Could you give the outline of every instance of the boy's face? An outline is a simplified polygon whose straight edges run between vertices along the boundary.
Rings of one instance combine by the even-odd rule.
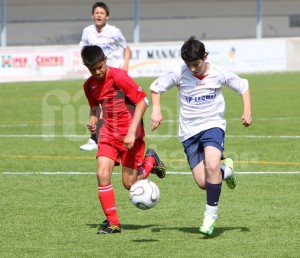
[[[97,63],[97,64],[93,66],[87,67],[89,70],[91,74],[95,79],[100,80],[104,80],[108,69],[106,63],[106,57],[104,61],[101,61]]]
[[[100,28],[104,26],[105,25],[108,18],[107,14],[105,10],[106,9],[104,9],[100,7],[96,7],[93,13],[92,18],[94,20],[96,27],[100,27]]]
[[[186,64],[190,70],[191,70],[193,74],[198,76],[202,75],[202,73],[204,70],[205,65],[205,61],[201,59],[198,59],[190,62],[186,62]]]

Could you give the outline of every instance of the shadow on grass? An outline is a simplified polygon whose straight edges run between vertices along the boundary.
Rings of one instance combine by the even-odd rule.
[[[153,227],[157,227],[159,225],[155,224],[157,225],[151,224],[145,225],[129,224],[121,224],[121,228],[127,230],[137,230],[149,228]],[[97,227],[104,225],[102,224],[87,224],[85,225],[91,228],[99,228]]]
[[[137,240],[132,240],[132,242],[138,243],[142,243],[155,242],[159,242],[159,240],[157,239],[135,239]]]
[[[150,224],[146,225],[128,224],[121,224],[122,229],[129,230],[137,230],[149,228],[153,228],[150,230],[154,233],[156,233],[164,231],[177,231],[185,233],[202,235],[204,240],[205,239],[209,239],[218,237],[224,233],[224,232],[229,231],[250,232],[249,228],[245,227],[217,227],[215,228],[213,233],[211,236],[207,236],[200,234],[199,229],[198,227],[166,227],[164,226],[158,227],[158,225]],[[158,240],[153,239],[141,239],[139,240],[133,240],[136,242],[154,242]],[[91,228],[98,228],[100,224],[85,224]]]
[[[216,227],[213,232],[212,236],[204,236],[203,234],[203,239],[214,238],[219,236],[225,232],[228,231],[236,230],[242,232],[248,232],[250,231],[249,228],[243,227]],[[175,230],[186,233],[195,234],[200,234],[199,229],[200,228],[194,227],[169,227],[171,228],[166,227],[163,227],[159,228],[153,228],[152,231],[155,232],[159,232],[167,230]]]

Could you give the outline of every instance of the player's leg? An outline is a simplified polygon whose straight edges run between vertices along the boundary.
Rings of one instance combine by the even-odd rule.
[[[200,188],[204,190],[206,189],[206,176],[205,176],[203,160],[204,160],[203,145],[201,139],[202,133],[198,133],[198,134],[191,137],[183,142],[182,144],[184,148],[185,154],[186,154],[189,166],[193,174],[194,179],[196,183],[199,187]]]
[[[135,143],[133,148],[129,150],[127,150],[126,156],[122,155],[122,162],[123,166],[127,167],[138,168],[138,176],[137,180],[146,179],[149,175],[151,173],[155,174],[160,178],[164,178],[166,173],[166,169],[164,164],[153,149],[148,149],[145,154],[145,156],[144,157],[145,147],[145,142],[143,138],[138,138]],[[123,185],[129,190],[130,186],[126,187],[126,185]],[[138,164],[138,167],[136,167],[136,164]],[[134,163],[134,166],[131,164]]]
[[[189,165],[194,177],[195,181],[200,188],[205,189],[206,189],[207,185],[207,175],[205,172],[205,168],[204,166],[208,164],[204,162],[204,151],[203,144],[205,141],[204,132],[196,135],[190,138],[183,142],[183,145],[185,153],[186,153]],[[215,223],[215,219],[208,220],[212,217],[205,216],[204,219],[202,226],[200,228],[200,232],[207,232],[212,231]],[[220,174],[220,170],[219,168],[219,172]],[[220,159],[219,162],[220,164]],[[209,211],[211,210],[210,208]]]
[[[130,187],[138,180],[146,179],[153,170],[154,166],[155,168],[156,161],[151,159],[150,160],[148,156],[145,156],[141,165],[138,165],[138,169],[133,169],[128,167],[124,167],[123,165],[122,172],[122,178],[124,187],[128,190],[130,190]]]
[[[123,186],[128,190],[130,190],[130,188],[138,179],[139,181],[138,174],[138,169],[134,169],[122,166],[122,176]]]
[[[206,189],[206,178],[204,168],[204,164],[202,160],[192,171],[194,179],[196,183],[199,187],[200,188],[204,190]],[[201,155],[200,152],[199,155]]]
[[[82,150],[89,151],[93,150],[97,150],[98,147],[96,134],[91,134],[91,136],[88,140],[88,142],[80,146],[81,151]]]
[[[123,185],[128,191],[130,188],[137,180],[144,179],[144,177],[143,173],[146,173],[145,170],[152,170],[153,165],[151,164],[144,164],[147,166],[142,166],[142,169],[139,168],[143,162],[145,147],[145,142],[143,138],[137,138],[134,145],[131,149],[126,149],[123,144],[123,143],[119,146],[120,152],[120,156],[122,164],[122,177]],[[150,166],[152,168],[147,168]]]
[[[234,169],[234,163],[233,159],[229,158],[225,158],[221,160],[221,168],[222,176],[225,181],[227,185],[230,189],[234,189],[235,188],[237,184],[236,175],[234,172],[233,167]]]
[[[146,152],[145,157],[143,163],[141,167],[142,168],[144,164],[144,162],[150,164],[150,162],[153,166],[150,172],[151,173],[155,174],[160,178],[164,178],[166,174],[166,167],[162,160],[161,160],[156,152],[152,149],[148,149]],[[144,179],[148,177],[150,168],[149,168],[144,175]]]
[[[200,232],[206,235],[211,235],[214,229],[216,222],[218,218],[218,205],[221,192],[222,182],[222,177],[220,167],[221,151],[213,146],[206,146],[204,149],[204,157],[205,155],[204,163],[206,178],[206,191],[207,199],[203,222],[200,228]]]
[[[230,158],[223,158],[225,159],[221,159],[221,171],[223,180],[225,181],[227,185],[230,189],[234,189],[236,186],[236,175],[233,170],[233,160]],[[201,189],[205,190],[206,188],[206,176],[204,170],[204,166],[203,162],[200,162],[192,171],[193,173],[194,179],[197,184]]]
[[[113,145],[107,144],[102,142],[98,150],[97,157],[97,162],[98,166],[97,170],[98,188],[98,196],[104,213],[107,219],[107,223],[96,233],[101,234],[120,233],[121,231],[119,219],[117,211],[116,206],[115,196],[113,187],[111,183],[111,176],[116,162],[118,162],[117,155],[117,151],[111,146]]]

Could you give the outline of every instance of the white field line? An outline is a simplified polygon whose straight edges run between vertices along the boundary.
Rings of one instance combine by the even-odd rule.
[[[40,124],[36,122],[37,123],[33,123],[15,124],[2,124],[1,123],[0,128],[11,127],[19,127],[36,126],[41,126],[45,127],[45,126],[62,125],[62,123],[53,123],[49,122],[49,123]],[[274,117],[266,118],[268,117],[264,117],[260,118],[256,118],[254,119],[260,121],[275,120],[273,121],[292,120],[299,119],[300,117]],[[163,122],[168,123],[178,123],[178,120],[163,120]],[[242,119],[238,118],[228,118],[225,120],[230,121],[239,121]],[[83,122],[81,123],[85,123],[87,122]]]
[[[31,135],[27,134],[21,135],[17,135],[13,134],[15,135],[0,135],[0,138],[51,138],[85,138],[89,136],[90,135],[70,135],[66,134],[62,135],[57,134],[53,135]],[[300,139],[300,135],[279,135],[277,136],[273,135],[226,135],[227,138],[246,138],[267,139]],[[146,138],[178,138],[178,136],[176,135],[146,135]]]
[[[7,175],[94,175],[97,173],[95,172],[0,172],[0,174]],[[237,174],[242,175],[275,175],[273,174],[280,175],[300,175],[300,171],[289,171],[291,172],[278,171],[274,172],[270,171],[263,171],[259,172],[236,172]],[[190,175],[193,173],[189,172],[167,172],[167,174],[174,175]],[[115,172],[112,174],[122,174],[119,172]]]

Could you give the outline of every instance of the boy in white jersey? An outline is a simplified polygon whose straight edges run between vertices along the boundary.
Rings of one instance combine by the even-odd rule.
[[[106,62],[108,66],[122,69],[128,72],[130,57],[131,59],[131,51],[120,29],[114,26],[109,25],[107,21],[109,18],[109,8],[105,3],[101,2],[96,2],[92,8],[92,19],[94,20],[94,24],[88,26],[83,29],[82,37],[79,45],[80,47],[96,45],[100,47],[103,51],[108,60]],[[80,149],[85,150],[94,150],[98,149],[98,138],[96,133],[91,135],[91,137],[86,144],[80,146]],[[99,121],[98,127],[102,126],[101,125],[101,118]]]
[[[224,150],[224,142],[226,126],[226,120],[224,119],[225,103],[221,87],[226,86],[232,89],[241,95],[244,109],[243,113],[241,117],[243,125],[247,127],[251,125],[252,121],[251,114],[251,101],[248,81],[231,72],[225,71],[217,66],[205,61],[208,55],[202,42],[192,36],[183,45],[181,49],[181,56],[185,64],[183,64],[177,72],[173,72],[162,75],[151,84],[152,103],[151,126],[153,131],[161,124],[163,119],[160,107],[160,94],[177,85],[179,93],[180,110],[179,125],[179,138],[183,145],[191,171],[192,171],[195,181],[200,188],[206,190],[207,200],[203,223],[200,228],[200,232],[206,235],[211,235],[215,226],[217,219],[218,204],[221,191],[222,179],[225,180],[229,188],[234,189],[236,185],[236,177],[232,170],[233,168],[233,163],[232,159],[226,159],[220,169],[222,154]]]

